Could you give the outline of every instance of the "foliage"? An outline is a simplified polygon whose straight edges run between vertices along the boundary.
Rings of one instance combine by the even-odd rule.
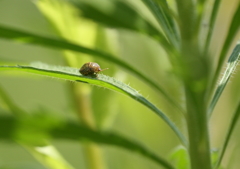
[[[63,118],[59,113],[55,114],[46,106],[37,111],[27,110],[27,105],[18,106],[19,100],[12,98],[4,88],[0,88],[0,139],[12,144],[15,142],[23,147],[45,167],[55,169],[72,169],[77,167],[64,157],[64,152],[62,153],[55,148],[54,141],[67,140],[74,142],[81,140],[81,144],[84,148],[83,153],[87,168],[96,169],[110,168],[111,163],[105,164],[100,145],[113,146],[140,154],[144,158],[149,159],[157,164],[152,168],[181,169],[191,168],[198,169],[215,169],[224,167],[222,160],[225,156],[230,140],[237,125],[240,109],[239,96],[232,97],[238,105],[231,121],[223,144],[218,151],[210,151],[215,148],[211,146],[212,136],[209,128],[212,114],[216,113],[221,116],[220,112],[214,110],[223,97],[232,74],[236,70],[240,54],[240,41],[236,42],[236,37],[239,33],[240,3],[236,1],[228,27],[225,39],[221,42],[223,45],[218,54],[213,54],[211,48],[215,39],[214,33],[218,30],[217,23],[217,16],[221,14],[219,7],[225,1],[215,0],[211,9],[207,8],[211,1],[201,0],[196,1],[188,0],[176,1],[154,0],[100,0],[39,0],[32,3],[34,9],[51,28],[52,35],[38,33],[5,24],[0,21],[0,43],[10,43],[10,51],[20,45],[27,48],[31,55],[37,54],[39,49],[61,51],[62,64],[44,63],[44,54],[48,57],[47,52],[40,55],[38,59],[29,59],[31,63],[21,63],[20,54],[16,53],[13,60],[0,58],[0,74],[2,79],[0,85],[3,85],[8,78],[15,79],[27,77],[26,84],[39,78],[38,74],[47,79],[51,78],[65,80],[66,90],[71,101],[70,108],[64,111],[68,113]],[[140,119],[145,112],[151,116],[151,112],[156,114],[152,120],[156,118],[162,119],[155,124],[163,122],[170,128],[169,132],[175,136],[171,137],[168,132],[157,133],[157,127],[153,127],[154,138],[159,136],[167,143],[169,139],[174,139],[176,143],[169,147],[177,146],[169,158],[148,142],[146,147],[142,141],[150,136],[150,130],[144,138],[131,138],[114,130],[117,126],[123,130],[128,130],[127,120],[134,124],[139,122],[144,127],[155,123],[144,124]],[[90,61],[97,61],[109,67],[108,76],[101,73],[96,76],[82,76],[76,67]],[[124,124],[115,124],[115,115],[119,112],[134,115],[133,121],[124,116]],[[120,101],[121,97],[118,93],[127,96],[129,100],[133,99],[139,105],[145,106],[148,110],[138,106],[134,107],[134,102],[125,103],[125,98]],[[139,87],[145,93],[151,92],[157,99],[148,98],[138,92]],[[134,88],[123,82],[123,76],[127,76],[122,70],[130,73],[127,80],[131,81]],[[223,76],[219,77],[225,61],[231,51]],[[205,20],[209,20],[207,30],[204,24]],[[164,150],[164,145],[156,141],[159,146]],[[51,93],[46,93],[45,98],[50,97]],[[148,50],[147,55],[140,52]],[[98,91],[92,85],[100,87]],[[29,98],[33,101],[36,96]],[[123,48],[122,52],[116,49]],[[25,88],[26,95],[29,90]],[[104,125],[107,120],[109,125]],[[159,125],[164,129],[164,124]],[[140,45],[143,41],[146,45]],[[233,51],[231,45],[235,45]],[[74,112],[73,118],[70,112]],[[139,126],[138,132],[142,132]],[[55,57],[52,61],[57,62]],[[141,86],[146,85],[149,89]],[[12,90],[8,85],[7,89]],[[63,108],[58,104],[59,109]],[[5,1],[0,1],[0,5]],[[135,56],[139,51],[139,56]],[[24,96],[20,96],[24,101]],[[52,98],[57,100],[57,96]]]

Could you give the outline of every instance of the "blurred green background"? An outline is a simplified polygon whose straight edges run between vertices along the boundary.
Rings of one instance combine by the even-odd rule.
[[[97,87],[92,87],[93,92],[92,97],[92,103],[96,121],[101,125],[104,130],[116,131],[122,134],[138,141],[144,144],[159,155],[166,157],[179,143],[176,137],[167,125],[152,112],[143,106],[131,99],[114,92]],[[104,40],[107,45],[102,46],[102,50],[110,50],[124,60],[148,75],[171,93],[172,97],[180,102],[184,103],[181,86],[173,74],[167,58],[164,52],[156,42],[145,36],[125,30],[105,29],[99,26],[98,39],[100,45]],[[60,116],[65,118],[78,119],[74,113],[72,100],[69,94],[69,86],[71,83],[55,79],[51,79],[43,77],[37,77],[30,74],[10,74],[6,73],[0,73],[0,84],[15,102],[19,106],[23,109],[29,112],[40,112],[46,109],[50,110],[56,116]],[[0,24],[11,26],[27,31],[46,36],[54,37],[58,36],[52,26],[35,5],[35,1],[25,0],[0,0]],[[211,141],[212,147],[218,148],[222,145],[230,120],[235,109],[240,95],[239,84],[240,86],[240,78],[239,71],[236,69],[236,73],[227,86],[213,114],[210,127]],[[0,39],[0,62],[12,62],[22,64],[28,64],[35,61],[39,61],[54,65],[65,65],[65,63],[62,52],[57,50],[37,46],[25,45],[2,39]],[[176,111],[158,94],[144,83],[131,75],[115,66],[110,63],[98,60],[102,68],[108,67],[111,68],[103,73],[123,81],[139,91],[162,110],[168,112],[168,116],[179,126],[182,126],[181,115]],[[101,146],[103,151],[105,161],[110,169],[120,169],[124,168],[135,169],[155,169],[160,167],[137,154],[114,147],[106,146]],[[17,144],[0,141],[0,168],[6,168],[43,169],[44,167],[38,162],[23,148]],[[214,36],[211,47],[212,57],[217,56],[221,48],[229,22],[238,0],[223,0],[220,9],[214,32]],[[86,169],[82,150],[80,142],[61,141],[52,142],[71,165],[78,169]],[[232,168],[236,168],[240,167],[240,162],[237,160],[240,155],[239,135],[240,125],[239,123],[231,142],[224,163],[227,167],[231,163]],[[129,0],[138,9],[151,20],[155,22],[147,10],[140,1],[133,0]],[[1,109],[4,109],[4,105],[0,103]],[[235,44],[232,44],[232,50]]]

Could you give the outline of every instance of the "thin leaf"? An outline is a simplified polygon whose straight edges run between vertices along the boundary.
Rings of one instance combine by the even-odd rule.
[[[24,145],[23,143],[19,142],[19,144],[25,148],[41,162],[41,163],[49,168],[54,169],[73,169],[73,167],[63,159],[59,153],[53,146],[45,144],[41,147],[37,147],[29,145]],[[17,117],[20,117],[27,114],[27,113],[16,105],[4,90],[0,87],[0,96],[13,114],[17,115]]]
[[[47,65],[45,64],[39,63],[32,66],[0,66],[0,70],[15,70],[29,72],[41,75],[68,80],[77,82],[81,82],[99,86],[102,87],[107,88],[114,91],[119,92],[130,97],[146,106],[154,112],[166,122],[175,133],[183,144],[184,145],[186,146],[186,141],[183,135],[182,134],[172,121],[160,110],[154,105],[141,95],[134,89],[127,85],[111,77],[106,76],[101,74],[99,74],[97,78],[86,76],[81,75],[78,71],[78,69],[67,67],[57,67]]]
[[[210,42],[212,35],[212,34],[214,27],[214,23],[215,25],[216,18],[219,8],[221,1],[222,0],[215,0],[212,11],[210,20],[209,25],[209,27],[207,37],[205,42],[204,53],[206,54],[208,53],[209,45],[210,47]]]
[[[212,85],[215,85],[220,73],[222,67],[225,59],[227,57],[226,55],[228,51],[233,39],[234,39],[236,34],[239,30],[240,26],[239,20],[240,12],[240,2],[238,6],[238,7],[235,13],[231,22],[231,24],[229,28],[228,33],[226,37],[225,41],[220,54],[219,59],[217,66],[217,68],[214,77]]]
[[[206,0],[198,0],[195,9],[196,7],[197,13],[197,18],[195,22],[196,24],[196,32],[199,36],[200,33],[202,22],[206,6],[206,4],[205,6]],[[199,39],[202,40],[202,39],[201,35]]]
[[[26,43],[45,46],[53,48],[69,50],[83,53],[91,55],[95,57],[100,57],[100,58],[113,63],[124,68],[133,74],[137,76],[150,85],[156,89],[174,106],[181,112],[184,112],[181,106],[174,101],[160,86],[136,69],[130,65],[123,61],[107,53],[105,53],[101,51],[91,49],[78,45],[62,40],[50,38],[45,37],[33,34],[18,30],[14,29],[1,25],[0,26],[0,38],[11,39],[24,43]]]
[[[17,139],[16,133],[21,132],[21,126],[19,129],[19,125],[28,125],[28,127],[32,130],[28,130],[28,135],[32,135],[31,137],[35,136],[37,132],[38,133],[42,133],[47,136],[58,140],[60,139],[78,141],[79,139],[84,141],[85,140],[89,140],[97,143],[117,146],[128,150],[137,152],[147,158],[152,160],[161,166],[165,167],[167,169],[174,169],[174,167],[162,158],[157,156],[153,153],[140,144],[134,141],[132,141],[118,134],[112,133],[102,132],[98,132],[86,127],[79,124],[76,124],[72,122],[62,122],[58,125],[54,125],[50,128],[47,129],[43,126],[36,125],[35,121],[39,121],[39,119],[34,117],[29,119],[31,121],[30,126],[28,123],[22,124],[24,121],[8,116],[0,116],[0,128],[4,128],[6,130],[0,130],[0,140],[13,140]],[[46,139],[43,136],[42,139]],[[38,148],[41,149],[41,147]]]
[[[12,112],[16,114],[14,115],[20,115],[25,114],[25,112],[19,108],[16,104],[12,102],[12,100],[0,85],[0,98],[2,98],[2,99],[7,106],[10,110]]]
[[[108,1],[102,0],[100,4],[99,1],[93,1],[95,0],[90,1],[82,0],[78,1],[74,0],[67,0],[70,2],[74,4],[77,8],[81,10],[81,16],[90,19],[96,22],[104,25],[110,27],[118,28],[127,29],[138,32],[143,33],[148,35],[159,42],[164,48],[167,52],[172,52],[173,50],[169,43],[166,39],[164,35],[158,30],[149,22],[140,16],[135,10],[125,3],[121,1],[116,0],[112,1]]]
[[[219,149],[212,149],[211,152],[211,157],[212,165],[215,166],[218,160],[220,154]]]
[[[52,145],[48,145],[39,147],[29,146],[30,145],[25,145],[24,148],[26,148],[32,155],[46,166],[49,168],[56,169],[75,169],[66,162],[56,149]]]
[[[177,42],[179,39],[174,23],[173,18],[173,16],[171,16],[169,10],[168,5],[166,1],[167,0],[160,0],[160,5],[154,0],[142,0],[152,13],[154,15],[158,22],[161,26],[168,38],[171,42],[176,48],[178,46]]]
[[[208,112],[210,117],[212,113],[222,93],[225,88],[226,85],[232,74],[236,68],[238,64],[240,56],[240,40],[235,47],[230,57],[229,58],[226,70],[225,71],[222,78],[221,77],[220,83],[219,83],[213,98],[210,105]]]
[[[230,139],[233,132],[239,119],[238,120],[240,113],[240,102],[231,121],[229,129],[227,133],[227,135],[225,139],[224,144],[222,148],[222,151],[221,151],[218,159],[214,167],[214,169],[217,169],[220,165],[224,155]]]

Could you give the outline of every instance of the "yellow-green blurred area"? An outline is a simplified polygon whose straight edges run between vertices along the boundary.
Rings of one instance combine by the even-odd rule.
[[[0,24],[8,26],[47,37],[64,38],[90,48],[96,48],[113,54],[125,61],[155,81],[166,90],[168,94],[184,107],[185,100],[182,85],[174,74],[166,54],[163,49],[157,42],[143,34],[122,29],[106,28],[91,21],[81,18],[75,10],[68,6],[52,6],[32,0],[0,0]],[[158,155],[168,159],[172,150],[180,144],[173,132],[156,114],[134,100],[118,93],[90,85],[91,93],[91,107],[94,114],[94,118],[99,130],[118,132],[125,136],[143,144]],[[73,53],[44,47],[18,43],[0,38],[0,65],[28,64],[38,61],[52,65],[60,65],[65,66],[69,63],[79,69],[83,63],[91,61],[98,62],[102,68],[110,68],[102,73],[120,80],[134,88],[168,115],[177,126],[186,134],[185,122],[181,113],[176,110],[163,96],[145,83],[125,70],[109,62],[79,53]],[[49,78],[32,74],[7,71],[1,71],[0,76],[0,85],[10,97],[14,103],[28,113],[48,113],[59,118],[79,121],[76,111],[74,99],[71,94],[72,82]],[[239,69],[237,69],[222,95],[215,109],[209,125],[210,129],[211,147],[217,149],[222,146],[232,116],[239,101],[240,93],[239,87],[240,83]],[[158,165],[138,154],[112,146],[100,145],[107,168],[112,169],[160,169]],[[0,169],[6,168],[11,169],[42,169],[46,168],[33,157],[24,147],[12,142],[0,141]],[[211,44],[211,56],[216,61],[224,41],[230,20],[239,2],[238,0],[222,0]],[[76,141],[51,140],[51,142],[66,160],[76,169],[87,169],[86,162],[83,152],[83,143]],[[238,157],[240,153],[239,137],[240,124],[238,124],[231,139],[223,164],[227,169],[240,167]],[[155,25],[157,24],[152,15],[140,0],[125,0],[147,19]],[[9,110],[0,96],[0,112],[9,114]],[[77,56],[78,60],[70,59],[66,62],[66,55],[73,59],[72,55]],[[232,44],[231,49],[228,53],[229,57],[235,44]],[[78,84],[83,88],[89,85],[83,84]],[[213,2],[209,1],[209,11]],[[203,22],[203,27],[208,26]],[[46,18],[47,14],[52,17]],[[171,0],[170,4],[175,5]]]

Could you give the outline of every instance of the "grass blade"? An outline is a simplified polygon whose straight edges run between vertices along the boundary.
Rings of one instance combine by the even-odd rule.
[[[220,54],[219,59],[217,66],[217,68],[214,77],[212,85],[215,85],[220,73],[222,67],[225,59],[227,57],[226,55],[233,39],[234,39],[236,34],[239,30],[240,26],[239,22],[240,10],[240,2],[238,6],[238,7],[235,13],[231,22],[231,24],[229,28],[228,33],[226,36],[226,38]]]
[[[42,164],[51,169],[73,169],[73,167],[67,162],[65,160],[53,146],[45,144],[41,148],[30,145],[26,145],[20,142],[19,143],[19,144],[29,151],[36,159],[42,163]],[[0,86],[0,97],[10,110],[12,114],[17,115],[15,116],[20,117],[26,115],[27,113],[16,105],[3,89]]]
[[[195,7],[197,11],[196,26],[196,32],[199,36],[200,35],[201,27],[205,10],[206,6],[206,0],[199,0],[196,5],[196,7]],[[202,42],[202,37],[201,36],[197,38],[199,38]]]
[[[48,168],[55,169],[74,169],[70,164],[65,161],[65,160],[59,153],[52,145],[47,145],[39,147],[36,147],[28,145],[24,145],[23,147],[27,149],[34,157]]]
[[[45,64],[40,63],[29,66],[0,66],[0,70],[15,70],[29,72],[41,75],[73,81],[77,82],[81,82],[90,84],[95,85],[102,87],[107,88],[114,91],[119,92],[130,97],[144,105],[150,109],[154,112],[168,124],[169,126],[175,133],[178,137],[182,143],[182,144],[186,146],[186,141],[183,135],[182,134],[172,121],[160,110],[154,105],[141,95],[134,89],[127,85],[121,82],[114,79],[114,78],[99,74],[97,78],[86,76],[82,76],[78,71],[78,69],[67,67],[50,66]]]
[[[38,133],[50,137],[54,139],[61,139],[68,140],[79,141],[79,139],[84,140],[89,140],[98,143],[108,145],[112,145],[132,151],[134,151],[153,161],[167,169],[174,169],[174,167],[162,158],[157,156],[146,148],[140,144],[136,142],[126,138],[116,133],[98,132],[81,125],[70,122],[62,122],[57,125],[51,125],[51,127],[47,129],[43,126],[39,126],[39,124],[36,124],[35,121],[39,121],[38,117],[31,117],[27,120],[31,124],[26,123],[22,125],[23,121],[9,116],[0,116],[0,127],[7,130],[0,130],[0,140],[11,140],[16,139],[16,133],[21,132],[19,126],[23,125],[27,126],[32,129],[28,131],[28,135],[34,136]],[[39,139],[46,139],[44,137],[38,138]],[[48,117],[48,118],[52,120],[52,117]],[[43,123],[44,125],[44,120]]]
[[[212,35],[212,31],[213,33],[214,26],[216,19],[216,18],[218,11],[221,1],[222,0],[215,0],[212,11],[210,20],[209,24],[209,28],[207,36],[205,43],[204,49],[204,53],[206,54],[208,53],[209,45],[210,47],[210,42]]]
[[[0,38],[11,39],[25,43],[37,45],[40,45],[53,48],[68,50],[79,52],[91,55],[95,57],[100,57],[100,58],[113,63],[127,70],[131,73],[135,75],[156,89],[174,106],[181,112],[184,112],[181,106],[174,101],[164,90],[163,88],[162,88],[152,80],[130,65],[114,56],[111,55],[107,53],[105,53],[101,51],[91,49],[78,45],[62,40],[44,37],[26,32],[14,29],[1,25],[0,26]]]
[[[123,29],[127,29],[133,31],[135,31],[141,33],[146,34],[156,40],[163,46],[165,50],[169,52],[173,51],[173,50],[169,43],[163,34],[157,29],[149,22],[140,16],[137,11],[136,11],[128,5],[122,1],[108,1],[104,0],[100,3],[97,1],[91,0],[93,1],[87,1],[83,0],[79,1],[73,0],[67,0],[70,2],[81,11],[82,18],[83,17],[93,20],[93,21],[109,27],[111,27]],[[110,6],[112,8],[106,8]]]
[[[221,77],[220,83],[219,83],[215,93],[212,100],[208,111],[209,115],[210,117],[212,113],[214,109],[214,108],[220,97],[227,84],[227,83],[230,78],[232,73],[233,73],[237,66],[239,61],[240,55],[240,42],[239,40],[233,51],[230,57],[229,58],[226,70],[225,71],[222,78]]]
[[[179,38],[177,33],[176,28],[174,24],[173,18],[170,14],[167,2],[165,1],[167,0],[160,0],[160,4],[159,4],[154,0],[142,0],[144,3],[149,9],[155,17],[156,18],[158,22],[161,26],[169,40],[170,40],[172,44],[177,47],[177,42]]]
[[[0,98],[2,98],[2,102],[3,101],[6,106],[7,104],[8,109],[12,112],[15,114],[13,115],[22,115],[26,113],[21,109],[14,103],[13,102],[12,100],[0,85]]]
[[[225,140],[224,144],[221,151],[218,159],[214,167],[214,169],[218,169],[219,165],[220,165],[224,155],[229,142],[231,136],[234,130],[238,120],[240,113],[240,102],[235,113],[231,121],[229,129],[226,137]]]

